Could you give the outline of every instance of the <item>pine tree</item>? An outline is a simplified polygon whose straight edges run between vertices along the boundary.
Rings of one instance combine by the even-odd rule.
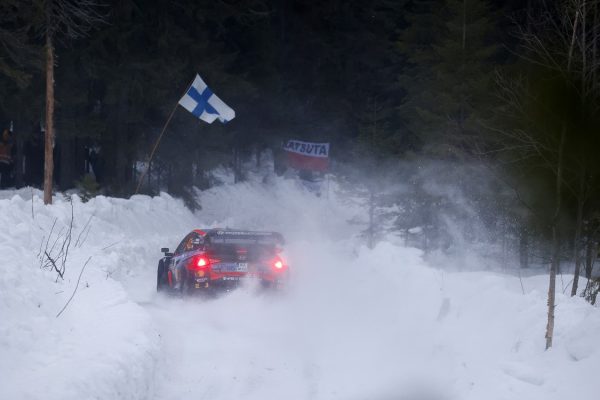
[[[44,184],[44,204],[52,204],[52,192],[54,180],[54,151],[55,131],[54,126],[55,96],[55,66],[56,62],[55,49],[57,42],[64,41],[71,41],[83,37],[94,27],[102,22],[103,18],[98,12],[99,3],[91,0],[37,0],[32,2],[31,7],[28,11],[33,26],[42,34],[44,52],[46,92],[45,125]]]
[[[482,120],[489,118],[493,96],[488,95],[493,83],[492,67],[498,47],[492,34],[494,27],[491,8],[485,0],[447,0],[441,9],[438,2],[420,2],[413,4],[409,18],[409,26],[402,35],[399,47],[408,64],[399,80],[405,90],[406,98],[400,109],[407,131],[411,134],[420,136],[424,151],[435,155],[450,156],[472,151],[472,139],[480,133]]]

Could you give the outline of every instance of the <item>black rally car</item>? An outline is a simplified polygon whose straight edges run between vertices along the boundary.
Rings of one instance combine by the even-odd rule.
[[[206,292],[222,289],[228,290],[237,286],[245,279],[253,278],[259,280],[264,287],[280,288],[285,283],[289,274],[289,268],[283,256],[283,236],[276,232],[236,230],[230,229],[196,229],[185,236],[173,254],[167,248],[163,248],[164,257],[159,260],[157,272],[157,290],[178,293]]]

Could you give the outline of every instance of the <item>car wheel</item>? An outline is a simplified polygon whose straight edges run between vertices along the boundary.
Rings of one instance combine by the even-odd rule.
[[[195,293],[195,288],[194,284],[193,277],[189,276],[189,275],[188,271],[184,270],[183,273],[181,289],[181,294],[184,296],[189,296]]]
[[[161,259],[158,264],[157,271],[157,292],[160,292],[165,290],[166,286],[168,286],[167,280],[167,276],[164,260]]]

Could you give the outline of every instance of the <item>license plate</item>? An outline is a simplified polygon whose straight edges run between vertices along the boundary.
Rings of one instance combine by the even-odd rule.
[[[247,272],[248,268],[248,263],[227,263],[222,265],[220,269],[223,271],[230,272]]]

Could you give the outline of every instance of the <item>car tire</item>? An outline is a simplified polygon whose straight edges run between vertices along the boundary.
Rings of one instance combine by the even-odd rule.
[[[168,285],[167,278],[167,272],[165,266],[164,260],[162,259],[161,259],[158,264],[157,271],[157,292],[161,292],[165,290],[166,289]]]
[[[192,277],[190,277],[188,271],[184,269],[184,271],[182,271],[182,276],[181,295],[184,296],[188,297],[194,294],[195,292],[194,282],[192,281]]]

